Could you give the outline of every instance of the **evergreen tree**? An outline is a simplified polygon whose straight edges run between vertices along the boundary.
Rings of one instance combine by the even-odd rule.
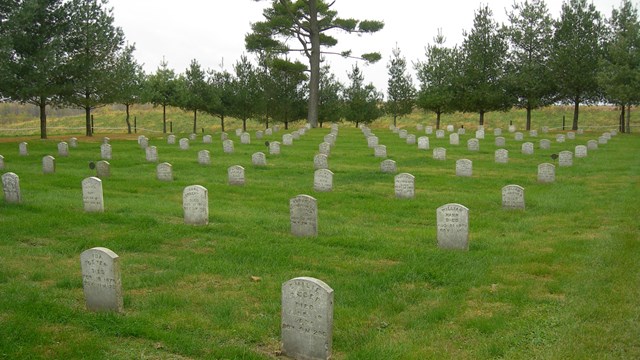
[[[326,65],[321,68],[320,78],[319,97],[318,121],[321,128],[324,122],[336,122],[340,120],[342,111],[342,102],[341,97],[344,87],[335,77],[330,71],[330,67]]]
[[[137,63],[133,56],[134,46],[127,46],[118,57],[115,68],[115,76],[113,77],[115,92],[114,102],[125,105],[126,115],[125,121],[127,126],[128,133],[131,134],[130,107],[137,103],[139,103],[142,95],[143,87],[145,76],[141,65]]]
[[[352,72],[347,75],[352,83],[343,91],[344,111],[344,116],[347,121],[354,122],[357,128],[361,124],[368,124],[379,118],[382,112],[379,108],[379,104],[382,100],[382,94],[379,93],[372,84],[364,85],[364,76],[358,66],[356,65],[352,68]]]
[[[257,71],[254,65],[249,61],[247,57],[243,55],[240,60],[235,63],[234,67],[235,75],[233,85],[233,102],[230,115],[231,115],[243,121],[243,131],[246,131],[246,124],[247,120],[257,115],[262,107],[263,95],[263,89],[261,89]]]
[[[155,73],[148,76],[145,85],[145,98],[155,106],[162,106],[163,110],[163,133],[167,133],[166,124],[166,106],[175,106],[179,103],[177,99],[178,93],[178,86],[176,76],[174,70],[169,68],[167,62],[163,59],[160,64]]]
[[[400,49],[396,47],[392,51],[393,56],[390,60],[387,66],[389,76],[387,92],[387,101],[385,105],[385,112],[393,117],[394,126],[397,126],[396,119],[411,113],[415,104],[416,90],[412,81],[411,75],[407,73],[406,59],[400,55]]]
[[[279,120],[285,124],[285,129],[288,129],[289,122],[304,118],[306,94],[305,93],[305,88],[307,77],[304,72],[306,68],[305,65],[299,62],[291,62],[287,60],[276,58],[268,60],[269,73],[271,82],[270,96],[266,103],[274,120]]]
[[[208,80],[209,88],[210,86],[212,92],[215,93],[220,101],[213,101],[206,104],[204,111],[211,115],[220,118],[221,132],[225,132],[225,117],[230,113],[233,102],[233,84],[234,82],[233,75],[224,70],[219,72],[214,71],[210,72]]]
[[[202,111],[208,107],[214,106],[220,101],[216,94],[212,90],[214,89],[208,85],[205,78],[205,74],[197,60],[193,59],[190,64],[189,68],[186,69],[184,75],[178,79],[178,101],[179,107],[186,111],[193,111],[193,133],[197,133],[197,112]]]

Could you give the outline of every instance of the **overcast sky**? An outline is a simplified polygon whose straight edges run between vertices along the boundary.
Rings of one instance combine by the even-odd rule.
[[[147,73],[154,73],[163,57],[177,73],[183,73],[193,59],[197,60],[203,68],[220,70],[220,65],[231,72],[233,65],[245,51],[243,38],[250,30],[251,23],[263,20],[262,11],[272,1],[231,0],[110,0],[108,6],[113,7],[116,25],[122,28],[128,42],[136,45],[135,55]],[[354,55],[375,51],[382,53],[382,58],[377,64],[362,66],[366,83],[372,82],[378,90],[385,92],[388,76],[386,67],[396,43],[407,61],[410,72],[414,74],[412,62],[425,59],[425,50],[440,28],[447,39],[446,46],[453,46],[462,43],[464,30],[469,31],[473,25],[474,12],[484,3],[488,3],[493,12],[493,19],[501,23],[506,22],[506,10],[511,10],[514,0],[496,0],[482,2],[477,0],[448,0],[440,1],[418,0],[337,0],[333,8],[343,18],[382,20],[385,24],[384,29],[374,34],[360,36],[334,32],[339,41],[334,50],[339,51],[351,49]],[[347,75],[355,61],[331,55],[328,60],[334,73],[342,83],[348,83]],[[621,0],[597,0],[593,2],[604,17],[609,18],[613,7],[619,7]],[[562,0],[547,0],[547,5],[553,18],[558,18],[561,11]],[[413,74],[415,86],[417,81]]]

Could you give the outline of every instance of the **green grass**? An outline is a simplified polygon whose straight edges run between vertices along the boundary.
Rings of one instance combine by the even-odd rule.
[[[381,119],[373,128],[400,171],[416,176],[416,199],[394,199],[393,174],[384,174],[361,132],[344,124],[328,162],[334,174],[334,191],[325,194],[313,192],[313,157],[328,129],[313,129],[278,156],[267,155],[267,168],[252,167],[251,154],[266,150],[263,139],[244,146],[234,134],[235,154],[224,154],[216,131],[213,144],[202,144],[201,137],[183,152],[155,132],[147,132],[162,161],[173,163],[175,182],[160,182],[155,179],[155,164],[148,163],[133,136],[112,135],[111,178],[104,179],[105,214],[87,214],[82,211],[81,179],[94,174],[87,164],[100,158],[100,137],[82,138],[67,158],[57,156],[56,143],[69,135],[50,140],[29,139],[29,157],[18,157],[18,139],[0,140],[0,154],[5,157],[6,170],[19,174],[23,200],[21,205],[0,204],[0,358],[69,359],[275,359],[280,349],[280,285],[296,276],[312,276],[324,281],[335,290],[333,351],[335,359],[529,359],[640,358],[640,222],[640,145],[639,136],[621,134],[569,168],[557,168],[555,184],[540,184],[535,180],[538,163],[551,161],[550,155],[596,138],[610,122],[610,113],[594,114],[594,130],[560,145],[552,140],[551,150],[539,150],[538,139],[524,138],[535,143],[535,155],[521,155],[520,144],[506,131],[509,164],[494,164],[494,138],[490,130],[475,154],[466,150],[471,128],[456,147],[431,135],[431,147],[447,147],[447,161],[433,161],[430,151],[421,151],[393,134]],[[89,313],[84,308],[79,253],[94,246],[105,246],[120,255],[125,311],[122,315]],[[470,208],[470,251],[440,251],[436,245],[435,208],[453,201]],[[319,237],[298,239],[290,234],[288,199],[302,193],[317,197],[319,209]],[[210,225],[201,227],[183,225],[181,202],[184,186],[200,184],[209,189]],[[526,211],[501,210],[501,187],[513,183],[525,187]],[[227,167],[238,164],[245,167],[246,186],[227,186]],[[473,178],[455,177],[455,159],[473,160]],[[56,174],[42,175],[41,158],[48,153],[56,157]],[[197,151],[211,150],[212,166],[197,165]],[[399,123],[417,135],[411,119]],[[282,131],[265,140],[281,140]],[[550,123],[558,114],[550,113],[544,119]]]

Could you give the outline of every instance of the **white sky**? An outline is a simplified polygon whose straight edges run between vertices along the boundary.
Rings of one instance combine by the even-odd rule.
[[[176,73],[183,73],[193,59],[197,60],[204,69],[220,69],[221,63],[228,72],[245,51],[244,36],[251,30],[250,23],[263,20],[262,9],[271,4],[270,0],[258,2],[246,0],[110,0],[108,5],[114,9],[115,25],[122,28],[128,42],[136,45],[135,57],[148,74],[155,72],[163,56]],[[392,50],[397,44],[408,63],[408,67],[417,86],[412,63],[425,58],[425,49],[440,28],[447,39],[446,46],[452,46],[463,43],[463,31],[472,29],[474,13],[484,2],[477,0],[448,0],[440,1],[418,0],[337,0],[333,8],[339,17],[385,21],[385,29],[373,34],[360,36],[347,34],[337,31],[332,34],[338,38],[338,45],[331,50],[339,52],[350,48],[354,55],[376,51],[382,53],[382,58],[377,64],[362,66],[366,82],[372,82],[378,90],[386,92],[388,75],[386,66],[390,59]],[[328,56],[328,60],[334,73],[341,82],[347,83],[347,76],[355,62],[338,56]],[[514,0],[490,0],[489,4],[495,21],[506,22],[506,10],[511,10]],[[594,0],[593,2],[605,18],[609,17],[614,6],[619,7],[621,0]],[[561,11],[562,0],[546,0],[551,16],[558,19]],[[253,60],[253,54],[247,54]],[[638,8],[638,1],[633,3]]]

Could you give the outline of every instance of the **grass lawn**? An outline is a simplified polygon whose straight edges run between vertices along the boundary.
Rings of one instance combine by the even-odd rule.
[[[640,136],[619,134],[584,158],[573,158],[573,167],[557,167],[555,184],[537,183],[537,165],[553,161],[550,156],[597,138],[604,130],[596,126],[566,143],[555,142],[556,131],[524,139],[535,143],[534,155],[522,155],[520,142],[502,126],[510,163],[494,164],[494,135],[489,127],[477,153],[465,148],[474,131],[460,136],[460,146],[430,135],[430,148],[447,147],[447,161],[434,161],[431,150],[419,150],[388,130],[388,122],[375,124],[373,130],[401,171],[415,175],[415,199],[395,199],[393,174],[380,173],[380,158],[375,158],[360,130],[343,124],[328,161],[335,178],[333,192],[313,192],[313,158],[328,128],[310,130],[279,156],[267,155],[267,167],[253,167],[250,155],[267,149],[263,141],[281,141],[284,130],[260,141],[251,130],[252,144],[242,146],[232,124],[227,130],[236,147],[234,154],[223,154],[219,131],[213,133],[213,144],[203,144],[201,134],[185,152],[156,132],[146,132],[161,161],[173,164],[174,182],[156,181],[155,164],[147,162],[134,136],[112,135],[111,177],[103,180],[105,213],[91,214],[83,212],[81,180],[96,173],[87,166],[100,158],[101,133],[93,138],[81,137],[69,157],[57,157],[57,143],[70,134],[46,140],[29,137],[29,156],[18,156],[18,138],[0,140],[5,169],[0,171],[19,174],[23,204],[11,205],[0,199],[0,359],[268,359],[280,356],[280,286],[293,277],[310,276],[326,282],[335,291],[333,359],[566,359],[640,359]],[[98,246],[109,248],[120,256],[125,314],[90,313],[85,309],[79,259],[81,251]],[[470,251],[441,250],[436,241],[436,208],[447,203],[459,203],[470,209]],[[318,237],[301,239],[290,234],[288,199],[300,194],[309,194],[318,200],[319,218]],[[183,223],[182,189],[198,183],[209,191],[209,226],[190,226]],[[501,188],[509,183],[525,187],[526,211],[506,211],[501,208]],[[234,165],[245,166],[245,186],[227,185],[227,167]],[[473,177],[455,177],[455,160],[464,158],[473,160]],[[56,174],[42,174],[42,161],[44,155],[56,156]],[[212,165],[198,165],[197,151],[210,150]],[[541,138],[551,139],[551,150],[541,150],[537,144]],[[421,137],[414,125],[398,124]]]

